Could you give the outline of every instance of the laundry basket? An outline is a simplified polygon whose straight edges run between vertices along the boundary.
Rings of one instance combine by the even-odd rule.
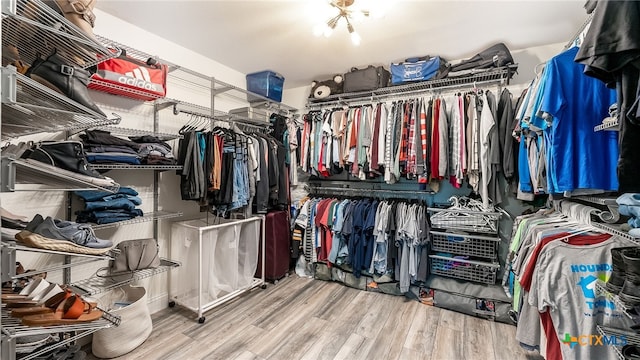
[[[147,297],[145,288],[126,285],[113,290],[110,295],[102,298],[100,303],[108,303],[107,307],[111,309],[109,313],[120,316],[121,321],[119,326],[99,330],[93,334],[92,345],[92,351],[93,355],[99,358],[113,358],[121,356],[132,351],[142,344],[149,336],[152,331],[152,322],[147,302]],[[120,308],[115,308],[118,304],[127,305]]]
[[[213,218],[176,222],[172,224],[171,258],[181,262],[182,266],[171,273],[170,296],[173,301],[198,313],[200,322],[205,322],[202,313],[238,295],[242,292],[255,286],[263,284],[262,280],[254,279],[258,261],[259,241],[263,236],[263,217],[256,217],[240,220]]]

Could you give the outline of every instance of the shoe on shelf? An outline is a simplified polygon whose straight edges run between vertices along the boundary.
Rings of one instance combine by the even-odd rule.
[[[70,22],[76,26],[90,38],[95,39],[93,28],[95,25],[95,14],[92,12],[95,6],[96,0],[45,0],[44,3],[63,16]]]
[[[80,141],[70,141],[48,141],[37,143],[29,150],[24,153],[23,158],[33,159],[45,163],[67,170],[88,176],[99,178],[105,178],[90,166],[87,160],[83,145]]]
[[[14,214],[10,212],[5,209],[0,207],[0,216],[3,228],[8,228],[12,229],[21,230],[25,228],[28,223],[28,219],[26,217]]]
[[[48,281],[41,277],[33,280],[18,293],[14,293],[2,294],[1,297],[3,303],[7,302],[16,301],[31,300],[35,296],[39,294],[44,290],[48,288],[50,284]]]
[[[47,217],[35,227],[32,231],[24,230],[15,235],[16,239],[27,246],[38,248],[76,253],[99,255],[104,254],[111,250],[113,243],[109,240],[98,239],[89,225],[66,221],[59,220]],[[38,219],[34,218],[32,225],[37,223]]]
[[[29,69],[26,75],[38,82],[64,95],[82,105],[88,109],[106,118],[106,116],[95,104],[91,98],[88,91],[87,86],[89,82],[90,72],[81,68],[69,66],[61,56],[55,52],[44,59],[40,56],[37,58]]]
[[[59,240],[67,240],[75,244],[90,248],[99,249],[109,248],[113,246],[113,243],[109,240],[100,239],[96,237],[90,225],[55,219],[48,217],[33,231],[47,238]]]
[[[91,304],[87,302],[78,295],[73,295],[60,303],[54,312],[44,314],[30,315],[24,316],[22,319],[22,324],[28,326],[46,326],[72,324],[95,321],[101,318],[104,312],[95,308]]]

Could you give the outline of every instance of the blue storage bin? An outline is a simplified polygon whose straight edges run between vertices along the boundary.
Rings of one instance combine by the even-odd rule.
[[[284,77],[278,73],[268,70],[249,74],[246,75],[247,90],[277,102],[281,102],[284,82]],[[260,101],[261,99],[254,97],[248,96],[248,101],[251,102]]]

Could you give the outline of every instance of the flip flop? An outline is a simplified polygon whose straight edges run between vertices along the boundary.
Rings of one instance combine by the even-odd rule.
[[[22,317],[22,324],[28,326],[44,326],[61,325],[88,322],[100,319],[104,315],[102,311],[92,308],[90,304],[77,295],[73,295],[60,303],[54,312],[45,314],[29,315]]]

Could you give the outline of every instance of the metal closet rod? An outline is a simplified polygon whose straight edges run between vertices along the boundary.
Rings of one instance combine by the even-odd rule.
[[[571,47],[575,42],[577,40],[578,40],[587,27],[591,22],[593,18],[595,10],[591,12],[588,17],[571,39],[565,46],[564,48],[567,49]]]
[[[419,198],[425,195],[431,195],[435,193],[433,191],[411,190],[402,190],[380,189],[369,189],[351,188],[329,187],[305,187],[308,192],[320,195],[324,193],[332,192],[333,193],[341,193],[345,195],[354,195],[361,194],[365,196],[369,196],[372,194],[381,194],[404,195],[409,195],[409,197]],[[404,196],[405,198],[408,196]]]
[[[207,115],[200,113],[179,109],[176,106],[174,109],[174,113],[180,113],[207,118],[216,121],[225,122],[231,124],[235,124],[237,125],[251,127],[259,129],[265,129],[270,127],[272,125],[269,123],[264,123],[264,125],[245,122],[241,119],[225,119],[223,115]]]
[[[476,81],[472,83],[460,84],[445,86],[435,88],[421,89],[412,91],[404,92],[401,94],[391,94],[373,95],[366,98],[368,99],[354,100],[345,99],[318,103],[307,104],[309,109],[318,109],[334,107],[337,105],[352,106],[357,106],[379,102],[401,100],[406,100],[425,95],[443,95],[455,93],[464,88],[469,89],[475,88],[480,85],[491,84],[497,87],[504,84],[501,83],[503,82],[497,83],[495,79],[493,80]]]

